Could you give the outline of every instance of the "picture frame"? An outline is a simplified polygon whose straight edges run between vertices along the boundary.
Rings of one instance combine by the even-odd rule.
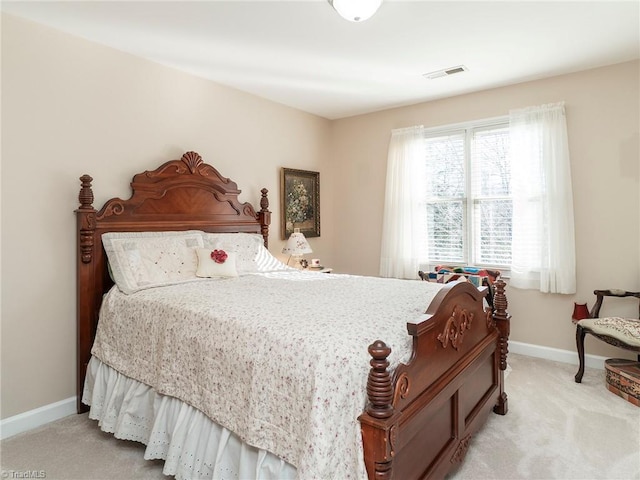
[[[320,237],[320,193],[319,172],[285,168],[281,168],[281,229],[282,239],[287,239],[296,227],[307,237]]]

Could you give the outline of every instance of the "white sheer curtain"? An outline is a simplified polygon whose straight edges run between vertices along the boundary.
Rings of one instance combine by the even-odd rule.
[[[393,130],[390,142],[388,156],[380,268],[380,275],[384,277],[406,278],[413,279],[417,278],[419,264],[427,261],[426,218],[424,201],[425,195],[425,161],[423,131],[422,125],[403,129]]]
[[[538,289],[542,292],[569,294],[576,292],[575,254],[575,240],[572,189],[564,102],[510,111],[510,149],[512,157],[512,175],[513,209],[511,285],[518,288]]]

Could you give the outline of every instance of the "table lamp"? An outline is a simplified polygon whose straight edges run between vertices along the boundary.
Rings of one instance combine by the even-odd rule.
[[[288,266],[292,256],[295,260],[295,268],[301,268],[300,259],[304,254],[311,253],[313,252],[303,233],[301,233],[299,228],[294,228],[294,232],[290,236],[285,246],[282,251],[282,253],[289,254],[289,258],[287,264]]]

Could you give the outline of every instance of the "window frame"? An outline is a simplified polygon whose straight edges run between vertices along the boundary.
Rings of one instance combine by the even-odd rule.
[[[507,277],[511,264],[487,264],[478,262],[476,254],[479,250],[480,233],[475,227],[474,211],[477,200],[472,194],[473,171],[472,166],[472,144],[473,134],[478,131],[489,130],[496,128],[509,128],[509,115],[432,127],[424,128],[423,135],[424,139],[447,135],[464,135],[464,159],[465,185],[464,196],[462,200],[465,219],[462,226],[463,246],[463,257],[462,264],[477,267],[498,269]],[[426,265],[430,271],[436,266],[444,262],[428,258]],[[500,198],[512,198],[513,191],[509,197]],[[425,208],[428,203],[425,198]]]

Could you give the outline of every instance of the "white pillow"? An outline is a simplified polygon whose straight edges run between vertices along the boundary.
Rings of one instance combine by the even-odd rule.
[[[225,252],[227,256],[223,263],[216,262],[212,257],[212,250],[207,248],[198,248],[196,250],[198,261],[198,265],[196,273],[196,277],[238,277],[238,273],[236,269],[236,254],[233,252]]]
[[[195,249],[203,247],[202,232],[196,231],[184,232],[110,232],[102,235],[102,242],[108,258],[111,271],[114,280],[119,289],[127,295],[143,289],[186,282],[196,280],[197,260]]]
[[[288,266],[272,255],[267,248],[262,244],[258,250],[255,262],[258,272],[268,272],[286,270],[296,270],[295,268]]]
[[[204,248],[212,249],[222,249],[228,253],[232,252],[236,254],[236,267],[239,275],[250,273],[257,273],[259,270],[256,260],[261,247],[264,249],[264,240],[261,234],[241,233],[203,233],[203,238]]]

